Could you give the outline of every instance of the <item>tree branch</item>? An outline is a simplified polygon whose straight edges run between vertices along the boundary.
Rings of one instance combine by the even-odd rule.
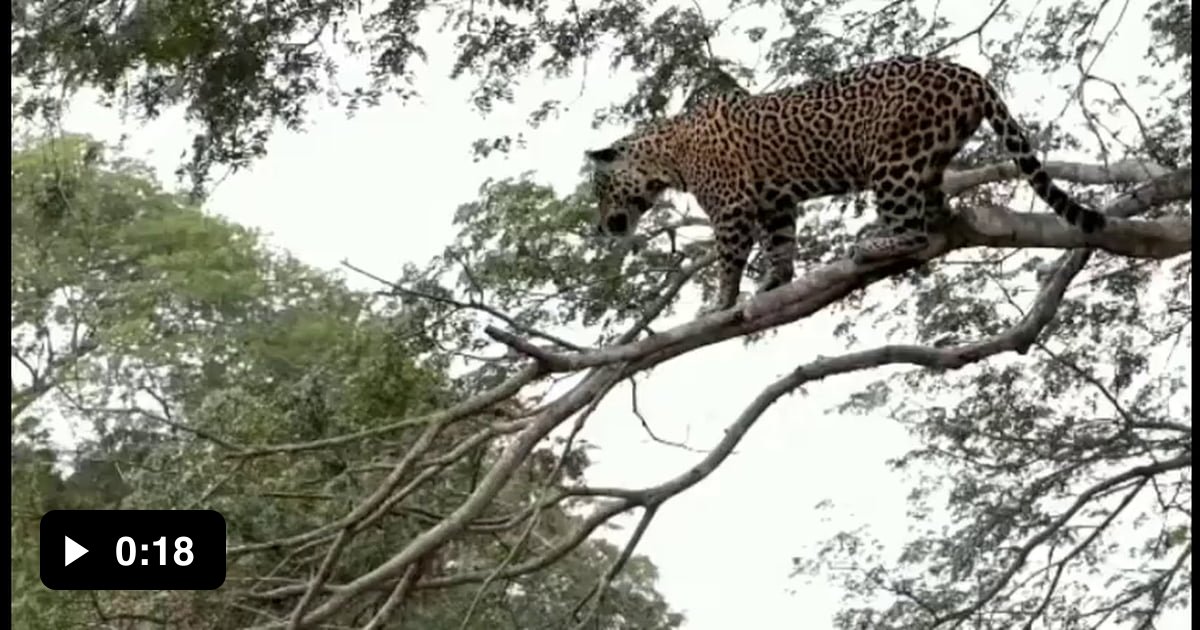
[[[301,627],[322,622],[362,592],[377,590],[403,574],[408,567],[466,529],[486,509],[539,442],[568,418],[595,404],[618,381],[697,348],[801,319],[861,288],[922,264],[914,259],[859,266],[843,259],[817,269],[791,284],[754,298],[742,308],[734,307],[638,340],[641,331],[670,301],[694,271],[705,264],[704,260],[668,279],[662,299],[647,308],[644,317],[612,346],[573,352],[537,347],[511,333],[489,326],[484,332],[533,360],[502,385],[435,416],[410,453],[418,452],[448,421],[488,407],[551,373],[586,371],[573,387],[529,416],[467,498],[453,512],[417,536],[391,558],[343,586],[316,589],[330,595],[295,623]],[[1190,221],[1187,238],[1179,238],[1174,229],[1149,228],[1114,219],[1114,235],[1081,237],[1052,215],[1012,215],[1002,232],[993,234],[971,229],[976,223],[986,228],[998,222],[990,213],[985,220],[963,219],[930,249],[934,257],[953,248],[1001,241],[1024,247],[1090,248],[1070,251],[1049,278],[1027,316],[1007,332],[982,341],[953,348],[894,345],[813,361],[764,389],[732,424],[723,439],[697,464],[673,479],[641,490],[613,490],[606,493],[619,498],[595,511],[568,540],[543,557],[500,570],[450,578],[435,578],[416,586],[428,587],[514,575],[549,562],[583,539],[600,523],[635,506],[654,507],[704,479],[720,465],[761,414],[779,398],[803,384],[835,374],[902,362],[937,369],[955,369],[1004,351],[1025,352],[1052,318],[1068,284],[1090,258],[1091,247],[1110,247],[1161,255],[1190,250]],[[1105,211],[1118,219],[1141,211],[1150,206],[1190,197],[1190,168],[1166,174],[1109,204]],[[314,540],[378,511],[412,465],[408,455],[409,464],[398,464],[377,490],[340,521],[282,542],[293,544]],[[598,490],[576,489],[571,494],[604,494]]]

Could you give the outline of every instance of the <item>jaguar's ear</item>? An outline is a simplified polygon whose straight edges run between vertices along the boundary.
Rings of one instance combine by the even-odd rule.
[[[619,150],[613,147],[608,147],[602,149],[585,151],[585,155],[599,166],[606,166],[616,161],[620,154]]]

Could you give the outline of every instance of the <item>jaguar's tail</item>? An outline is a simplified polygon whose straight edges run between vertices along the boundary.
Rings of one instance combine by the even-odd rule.
[[[1105,215],[1081,205],[1053,183],[1034,153],[1026,137],[1011,116],[1006,105],[991,86],[987,86],[983,114],[998,135],[1019,169],[1027,179],[1037,195],[1051,207],[1053,211],[1072,225],[1077,226],[1086,234],[1102,229],[1106,222]]]

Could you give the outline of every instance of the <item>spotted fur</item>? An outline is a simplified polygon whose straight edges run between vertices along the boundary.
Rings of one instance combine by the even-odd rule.
[[[1038,196],[1066,221],[1089,233],[1104,227],[1104,216],[1079,204],[1053,184],[997,92],[981,75],[957,64],[929,58],[901,57],[865,65],[824,79],[763,95],[728,94],[712,97],[683,114],[647,126],[603,149],[586,152],[595,165],[593,185],[599,208],[600,230],[617,235],[627,235],[667,188],[693,193],[713,225],[721,269],[717,309],[735,304],[742,275],[754,243],[758,241],[771,265],[759,291],[767,291],[793,280],[795,251],[795,206],[800,201],[858,190],[873,191],[877,217],[856,243],[853,257],[861,263],[910,256],[927,248],[930,234],[945,213],[945,196],[941,187],[944,169],[986,118]]]

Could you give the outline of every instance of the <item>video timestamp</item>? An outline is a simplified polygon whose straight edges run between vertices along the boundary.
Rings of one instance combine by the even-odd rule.
[[[224,584],[226,568],[226,524],[222,514],[213,510],[54,510],[43,515],[40,526],[40,565],[42,582],[52,590],[211,590]]]
[[[133,565],[137,560],[137,555],[138,544],[132,537],[124,536],[117,540],[117,562],[123,566]],[[191,564],[194,558],[192,551],[192,540],[188,537],[182,536],[175,539],[175,552],[172,557],[175,564],[179,566],[187,566]],[[167,561],[167,538],[163,536],[149,545],[158,548],[158,565],[165,565]],[[148,550],[148,544],[140,544],[141,552],[145,554]],[[146,557],[141,557],[141,565],[147,565],[150,560]]]

